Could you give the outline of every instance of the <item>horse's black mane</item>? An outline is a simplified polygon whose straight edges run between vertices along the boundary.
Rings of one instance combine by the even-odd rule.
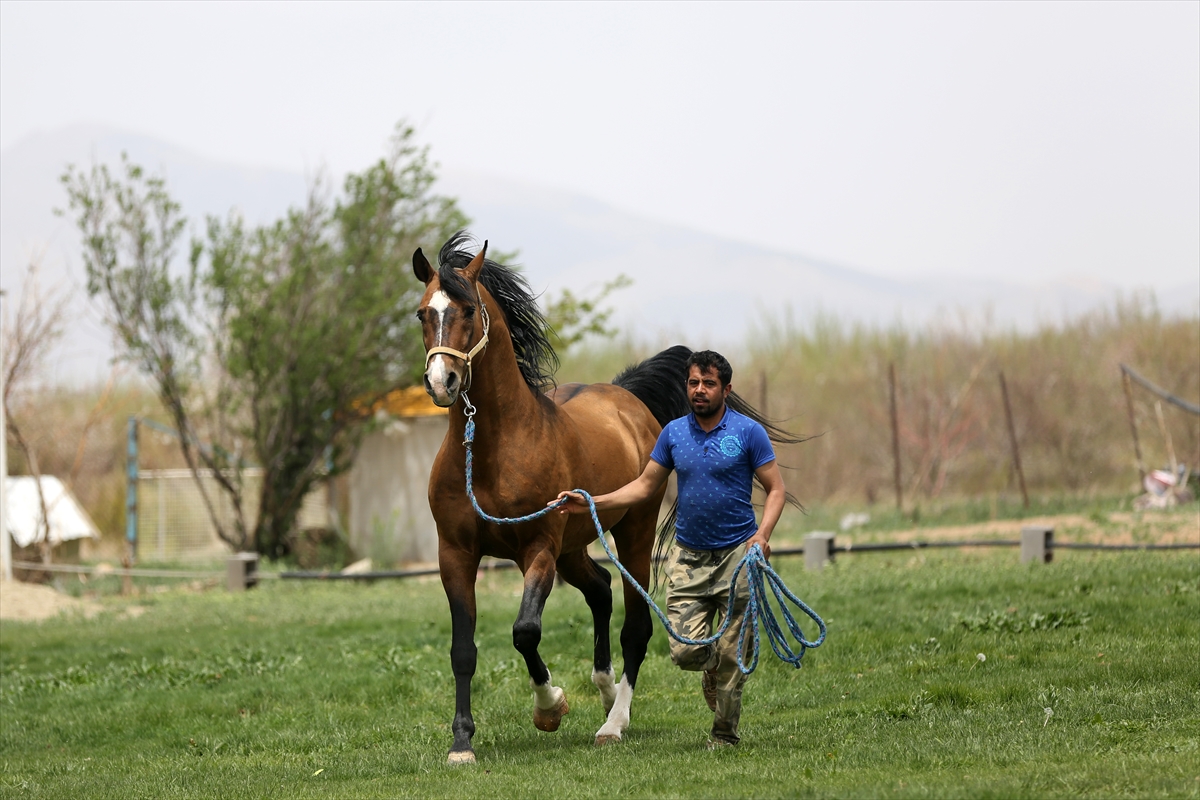
[[[526,280],[517,271],[486,258],[478,279],[499,304],[508,326],[520,371],[527,385],[535,391],[541,392],[554,386],[554,378],[559,362],[548,337],[547,323]],[[438,272],[441,288],[453,299],[463,302],[473,301],[471,287],[458,271],[466,267],[475,255],[468,247],[474,243],[467,231],[458,231],[444,244],[438,256],[439,265]]]

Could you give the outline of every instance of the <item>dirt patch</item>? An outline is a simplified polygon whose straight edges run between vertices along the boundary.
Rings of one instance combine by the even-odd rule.
[[[62,593],[48,586],[17,581],[0,581],[0,620],[35,621],[46,619],[61,614],[80,614],[89,618],[101,611],[100,605],[94,602],[78,599]]]

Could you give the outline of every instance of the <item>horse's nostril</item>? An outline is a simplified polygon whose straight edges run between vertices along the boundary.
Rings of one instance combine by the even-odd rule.
[[[423,378],[425,389],[428,393],[432,393],[433,390],[431,381],[427,373]]]
[[[448,376],[446,383],[448,392],[454,392],[459,382],[459,379],[456,373],[451,372]]]

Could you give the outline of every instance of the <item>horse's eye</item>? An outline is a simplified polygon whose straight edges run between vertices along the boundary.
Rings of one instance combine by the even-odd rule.
[[[473,318],[476,310],[474,306],[465,306],[463,310],[464,316],[468,319]]]
[[[417,309],[415,316],[419,321],[424,322],[425,313],[423,309]]]

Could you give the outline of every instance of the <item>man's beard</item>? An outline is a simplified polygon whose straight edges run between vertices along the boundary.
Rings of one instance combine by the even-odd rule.
[[[689,399],[689,403],[695,416],[699,419],[710,419],[718,415],[722,410],[724,406],[723,401],[714,401],[710,399],[707,406],[707,410],[702,411],[697,407],[696,403],[693,399]]]

